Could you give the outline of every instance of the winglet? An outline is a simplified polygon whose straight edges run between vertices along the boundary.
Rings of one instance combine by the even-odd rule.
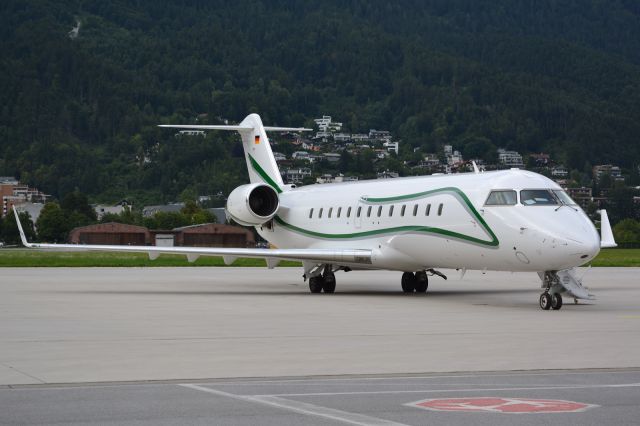
[[[21,224],[17,210],[15,206],[14,205],[13,209],[16,220],[16,221],[20,235],[21,240],[23,245],[28,248],[32,248],[33,246],[32,244],[28,242],[26,238],[25,233]]]
[[[610,223],[608,217],[606,209],[600,210],[601,220],[601,245],[600,243],[601,248],[610,248],[617,247],[617,243],[615,241]]]
[[[481,173],[480,172],[480,171],[475,161],[472,161],[473,169],[475,174]]]

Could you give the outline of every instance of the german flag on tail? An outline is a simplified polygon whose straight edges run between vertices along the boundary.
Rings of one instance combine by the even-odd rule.
[[[254,142],[256,145],[260,143],[260,135],[255,135],[254,140]]]

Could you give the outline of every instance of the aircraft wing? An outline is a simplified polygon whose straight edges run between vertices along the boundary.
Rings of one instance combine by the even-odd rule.
[[[238,258],[264,258],[269,268],[273,268],[282,260],[290,260],[306,262],[343,264],[358,264],[369,265],[373,262],[371,250],[348,249],[344,250],[318,249],[258,249],[236,248],[198,247],[172,247],[150,246],[114,245],[51,244],[39,243],[28,243],[16,210],[14,207],[14,213],[23,245],[28,248],[51,249],[81,251],[103,251],[147,253],[152,260],[157,258],[161,254],[181,254],[186,256],[189,262],[194,262],[201,256],[221,256],[226,264],[231,264]]]

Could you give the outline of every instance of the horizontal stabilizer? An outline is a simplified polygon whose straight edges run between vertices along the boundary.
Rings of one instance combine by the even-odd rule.
[[[241,132],[253,130],[255,128],[246,126],[234,125],[176,125],[169,124],[165,125],[158,125],[158,127],[169,128],[187,129],[194,130],[222,130],[237,131]],[[306,128],[284,127],[263,126],[265,131],[284,132],[293,132],[312,131],[312,129]]]

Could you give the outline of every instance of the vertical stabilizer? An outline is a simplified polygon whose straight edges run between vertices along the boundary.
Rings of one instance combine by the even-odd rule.
[[[238,125],[183,125],[165,124],[158,127],[199,130],[215,130],[238,131],[242,138],[244,151],[250,179],[251,183],[263,182],[273,187],[277,193],[282,193],[285,187],[273,155],[267,135],[265,131],[295,132],[308,131],[312,129],[303,128],[283,127],[268,127],[263,126],[261,118],[258,114],[250,114]]]
[[[269,184],[279,193],[283,192],[284,184],[272,152],[268,138],[260,117],[258,114],[250,114],[238,125],[248,130],[238,130],[242,138],[244,151],[251,183],[262,182]]]

